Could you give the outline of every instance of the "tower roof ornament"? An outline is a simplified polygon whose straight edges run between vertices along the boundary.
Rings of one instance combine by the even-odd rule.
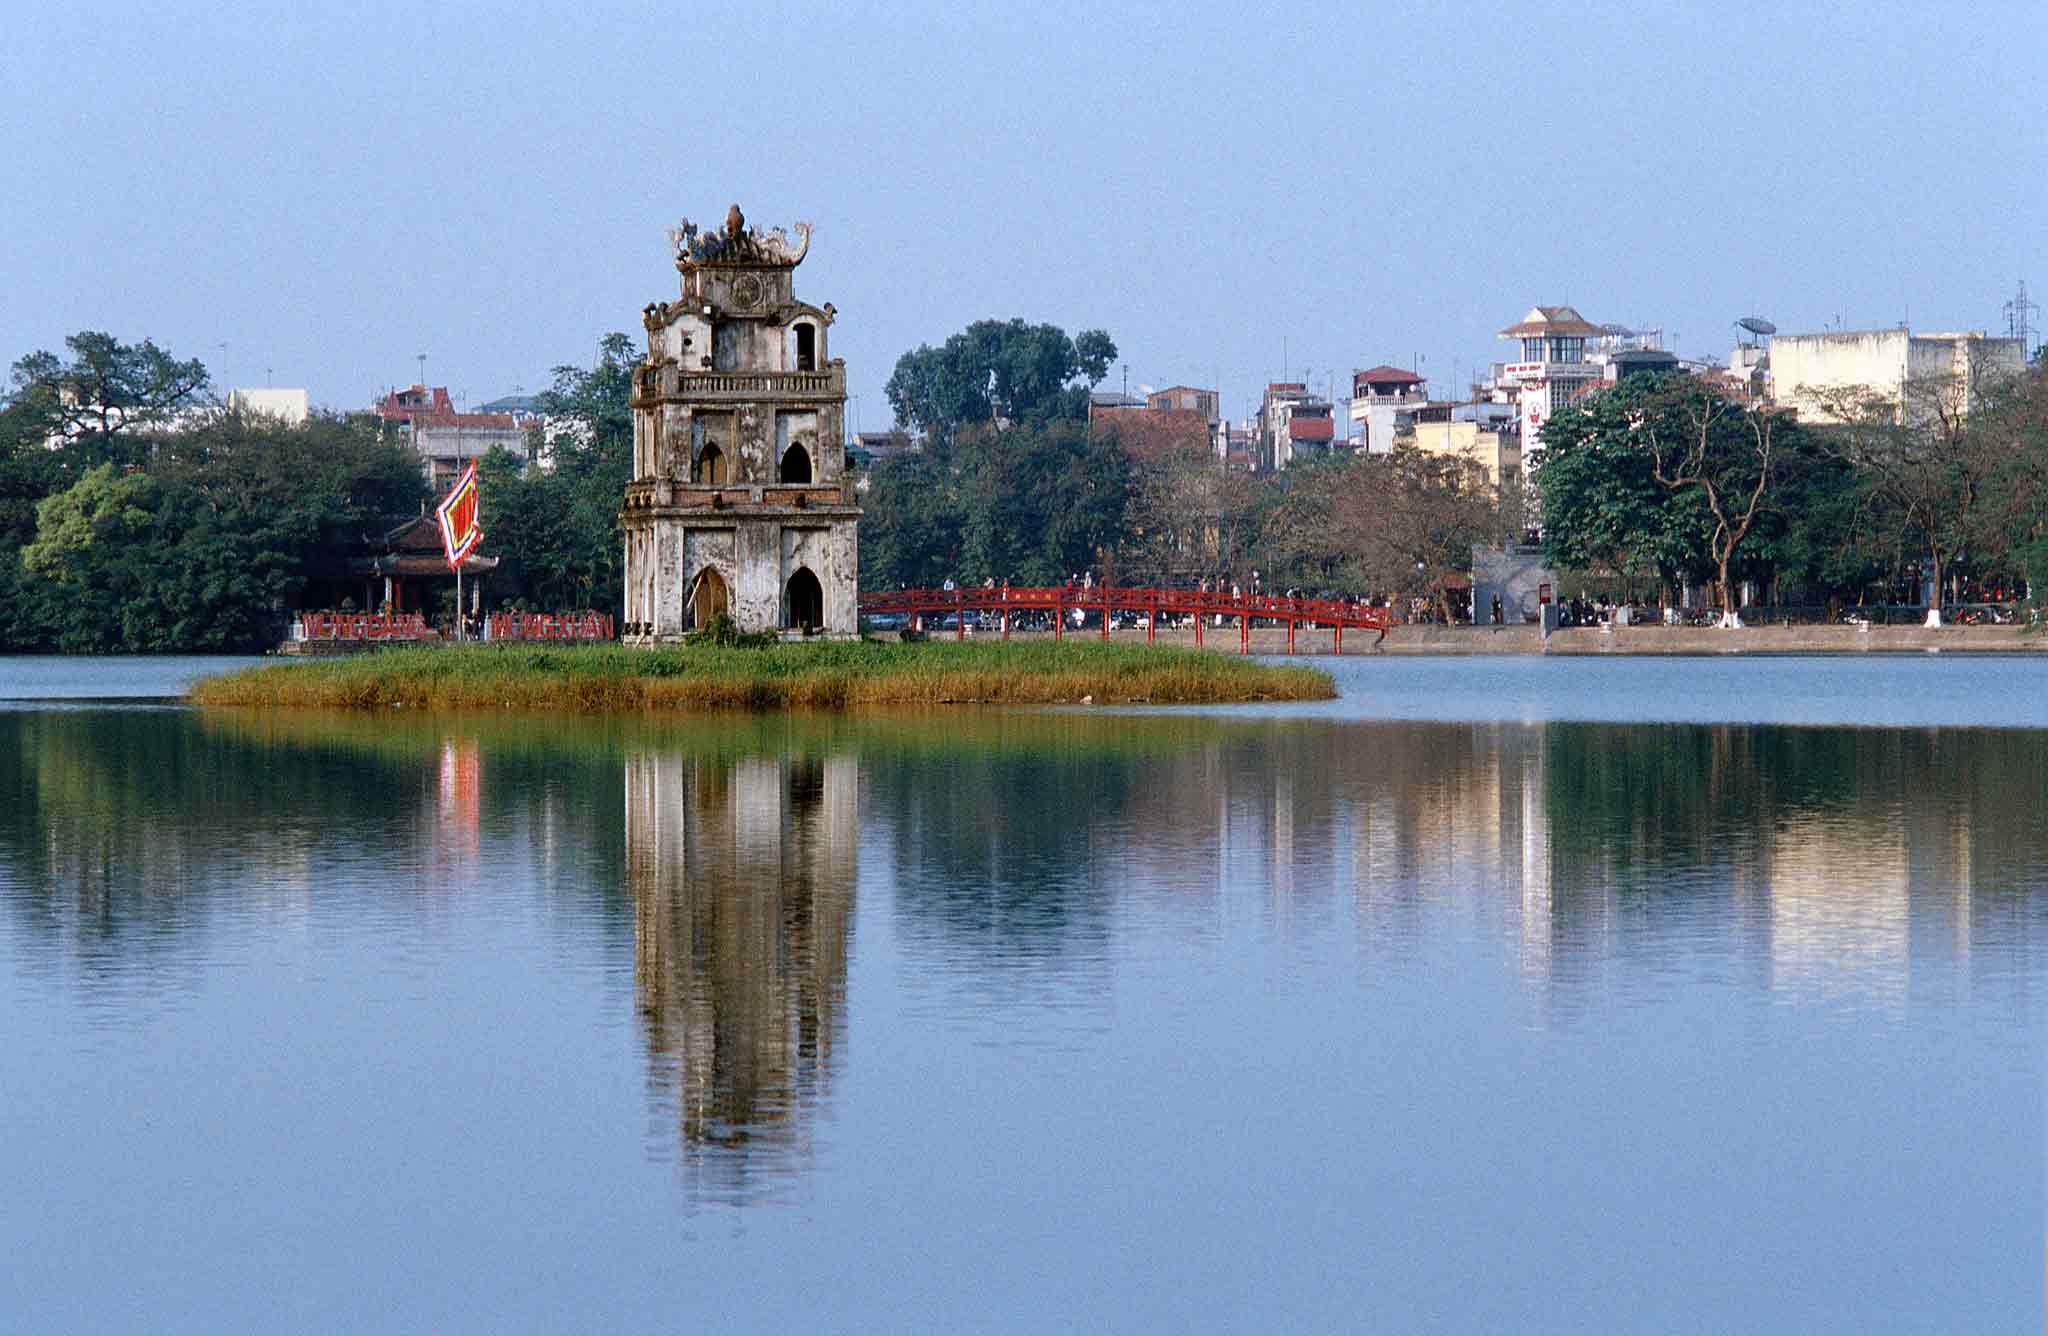
[[[764,232],[748,227],[737,203],[729,208],[723,230],[704,231],[686,217],[668,231],[678,269],[686,271],[704,266],[771,268],[792,268],[802,261],[810,244],[812,225],[804,221],[794,224],[795,240],[780,226]]]

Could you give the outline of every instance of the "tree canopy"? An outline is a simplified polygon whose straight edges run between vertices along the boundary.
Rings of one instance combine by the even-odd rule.
[[[914,426],[932,447],[945,449],[961,426],[972,423],[1037,425],[1056,420],[1084,420],[1087,415],[1087,391],[1104,377],[1117,354],[1116,345],[1103,330],[1087,330],[1071,338],[1057,326],[1013,319],[977,321],[936,348],[926,345],[901,355],[885,388],[899,426]]]
[[[1132,491],[1130,460],[1110,436],[1091,436],[1082,423],[1056,422],[1030,426],[980,427],[965,430],[945,456],[919,451],[884,463],[874,473],[864,504],[861,538],[862,581],[869,589],[940,585],[947,577],[966,584],[1005,580],[1024,585],[1050,584],[1114,561]]]
[[[479,465],[479,482],[489,549],[502,560],[490,586],[494,597],[550,609],[618,610],[623,592],[623,536],[617,517],[632,463],[631,377],[640,355],[630,335],[614,332],[601,339],[592,367],[557,366],[551,388],[538,397],[545,425],[536,427],[535,454],[549,462],[545,469],[527,469],[504,451],[495,451]]]
[[[123,432],[137,433],[165,425],[179,411],[204,404],[210,375],[199,359],[179,361],[146,338],[138,344],[124,344],[104,332],[84,331],[66,338],[69,360],[47,351],[32,352],[12,364],[10,406],[49,435],[71,439],[87,433],[106,442]]]

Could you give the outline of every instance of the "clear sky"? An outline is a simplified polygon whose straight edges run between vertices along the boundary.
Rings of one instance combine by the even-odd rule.
[[[677,290],[664,230],[684,215],[715,225],[736,200],[756,225],[817,224],[798,294],[839,308],[831,352],[846,359],[861,427],[885,426],[883,386],[898,355],[986,316],[1109,330],[1133,385],[1219,384],[1234,418],[1282,371],[1325,385],[1358,365],[1419,363],[1438,391],[1507,350],[1494,334],[1533,304],[1569,301],[1593,321],[1664,327],[1685,354],[1725,355],[1737,316],[1762,313],[1790,333],[1828,326],[2004,329],[2002,306],[2025,277],[2048,306],[2048,138],[2037,88],[2048,69],[2048,5],[2033,3],[1535,5],[801,5],[548,6],[109,4],[86,1],[11,13],[0,71],[0,358],[9,361],[89,327],[205,358],[222,385],[305,385],[318,406],[356,408],[419,372],[474,404],[547,384],[553,365],[589,361],[604,331],[641,333],[640,308]]]

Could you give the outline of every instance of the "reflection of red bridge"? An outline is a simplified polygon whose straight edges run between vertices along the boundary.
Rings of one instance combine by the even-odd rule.
[[[1098,614],[1101,638],[1108,639],[1112,614],[1142,617],[1148,643],[1163,617],[1191,618],[1197,647],[1202,645],[1204,628],[1214,617],[1235,620],[1242,652],[1249,652],[1251,624],[1254,620],[1285,624],[1288,653],[1294,653],[1297,628],[1330,627],[1334,633],[1334,649],[1341,654],[1344,629],[1371,630],[1383,635],[1394,619],[1389,609],[1347,601],[1183,589],[1061,586],[1045,587],[986,587],[966,589],[922,589],[861,593],[858,604],[863,615],[895,614],[923,620],[950,617],[957,638],[965,638],[969,612],[999,616],[1003,638],[1009,638],[1012,612],[1049,612],[1055,636],[1062,636],[1073,613]]]

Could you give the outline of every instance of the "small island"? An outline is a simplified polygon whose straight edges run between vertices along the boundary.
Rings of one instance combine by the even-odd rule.
[[[346,658],[261,665],[201,680],[189,698],[202,706],[352,709],[510,710],[609,713],[709,710],[841,709],[946,704],[1208,704],[1332,699],[1337,693],[1330,675],[1311,667],[1270,664],[1222,653],[1156,646],[1068,642],[901,643],[870,641],[809,641],[756,646],[470,646],[390,649]]]

